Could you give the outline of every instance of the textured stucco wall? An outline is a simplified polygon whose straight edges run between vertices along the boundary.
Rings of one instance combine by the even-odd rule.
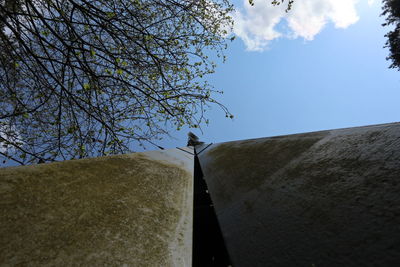
[[[172,150],[140,153],[121,156],[113,156],[23,167],[16,167],[0,169],[0,266],[165,266],[191,266],[192,248],[193,156],[176,149]]]
[[[199,159],[214,205],[232,262],[235,267],[246,266],[400,266],[400,123],[336,130],[214,144],[201,153]],[[205,146],[196,148],[199,152]]]

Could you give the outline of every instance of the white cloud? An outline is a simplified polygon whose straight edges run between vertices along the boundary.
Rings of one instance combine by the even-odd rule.
[[[250,6],[247,0],[243,0],[244,6],[244,10],[236,11],[233,16],[235,20],[234,33],[243,40],[248,50],[253,51],[261,51],[267,48],[270,41],[280,37],[295,38],[301,37],[307,40],[312,40],[324,27],[328,22],[332,22],[336,28],[346,28],[359,20],[355,7],[358,0],[298,0],[294,2],[292,9],[287,14],[285,11],[286,5],[275,7],[271,5],[271,1],[265,0],[255,0],[255,6]],[[277,29],[278,23],[286,21],[290,33],[284,33]]]
[[[375,0],[368,0],[368,5],[371,6],[374,4]]]

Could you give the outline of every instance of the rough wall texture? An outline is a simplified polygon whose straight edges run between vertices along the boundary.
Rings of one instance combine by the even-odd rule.
[[[0,169],[0,266],[129,266],[191,266],[193,166],[193,157],[178,150],[170,150],[165,152],[150,152],[47,164],[32,166]]]
[[[389,124],[250,140],[217,144],[213,145],[200,154],[200,162],[217,214],[222,231],[234,266],[400,266],[400,123]]]

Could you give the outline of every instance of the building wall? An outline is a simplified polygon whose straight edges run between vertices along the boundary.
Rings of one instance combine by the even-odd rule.
[[[209,147],[199,155],[200,163],[214,206],[233,266],[400,266],[400,123],[390,124],[248,140],[216,144]],[[199,152],[206,147],[196,147]]]
[[[21,167],[15,167],[0,169],[0,266],[40,266],[44,265],[61,266],[105,266],[191,266],[192,256],[193,180],[193,156],[177,149],[139,153],[121,156],[114,156]]]

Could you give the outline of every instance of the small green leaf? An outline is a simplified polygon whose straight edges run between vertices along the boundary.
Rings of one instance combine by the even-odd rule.
[[[106,13],[108,18],[112,18],[115,17],[116,14],[113,12],[108,12]]]
[[[68,134],[72,134],[75,130],[75,127],[73,126],[71,127],[69,127],[67,131]]]
[[[41,32],[41,34],[47,37],[48,36],[50,32],[47,30],[45,30]]]

